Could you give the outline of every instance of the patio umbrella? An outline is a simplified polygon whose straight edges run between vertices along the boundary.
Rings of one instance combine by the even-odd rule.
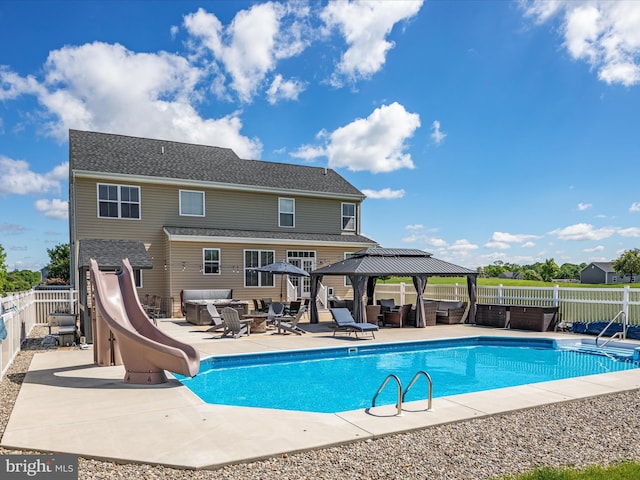
[[[259,272],[266,272],[283,276],[285,275],[298,276],[309,276],[308,272],[288,262],[282,261],[276,261],[274,263],[260,267],[252,269]],[[281,279],[281,284],[280,299],[282,302],[283,291],[282,286],[285,279]]]

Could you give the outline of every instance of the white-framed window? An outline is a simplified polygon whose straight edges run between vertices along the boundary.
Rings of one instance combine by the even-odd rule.
[[[344,286],[352,286],[352,284],[350,279],[348,276],[344,276]],[[344,254],[344,258],[345,260],[350,258],[353,256],[353,252],[345,252]]]
[[[256,268],[274,263],[275,253],[273,250],[244,250],[244,271],[245,287],[274,287],[274,276],[272,273],[264,272],[259,272],[253,269]]]
[[[179,214],[182,216],[198,216],[202,217],[205,216],[205,194],[203,191],[181,190],[179,192]]]
[[[204,275],[220,275],[220,249],[216,248],[203,248],[203,266],[202,271]]]
[[[342,214],[341,219],[342,230],[351,231],[356,231],[356,203],[342,203],[341,208]]]
[[[136,186],[97,183],[98,210],[98,218],[105,218],[136,219],[141,219],[140,206],[140,187]]]
[[[289,198],[279,198],[279,227],[295,227],[295,199]]]

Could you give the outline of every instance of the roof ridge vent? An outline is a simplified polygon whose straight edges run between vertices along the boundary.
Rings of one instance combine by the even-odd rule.
[[[161,147],[161,154],[164,155],[165,153],[165,149],[164,145],[162,146]]]

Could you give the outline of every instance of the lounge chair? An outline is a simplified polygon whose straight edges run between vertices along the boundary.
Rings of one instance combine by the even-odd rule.
[[[349,333],[354,332],[357,339],[358,337],[358,333],[364,333],[369,332],[375,340],[374,330],[375,332],[379,329],[378,325],[367,323],[359,323],[355,322],[351,314],[347,308],[331,308],[330,311],[335,323],[334,327],[334,336],[337,331],[345,331]]]
[[[222,337],[225,337],[231,335],[235,338],[237,338],[244,334],[249,335],[251,320],[245,321],[240,320],[238,311],[229,307],[225,307],[222,312],[224,320],[224,329]]]
[[[298,323],[307,309],[303,306],[298,309],[298,311],[294,317],[281,317],[278,328],[299,335],[306,333],[306,331],[297,326]],[[285,320],[291,319],[291,321],[282,321]]]
[[[209,303],[207,306],[207,311],[211,319],[211,327],[206,332],[212,332],[224,329],[225,324],[221,316],[218,312],[214,304]]]

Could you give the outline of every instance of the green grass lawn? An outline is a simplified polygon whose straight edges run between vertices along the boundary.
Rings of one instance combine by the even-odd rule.
[[[625,462],[605,467],[594,466],[584,469],[569,469],[567,468],[559,469],[544,467],[525,474],[501,477],[501,480],[625,480],[640,479],[640,464],[636,462]]]
[[[538,287],[552,287],[557,284],[553,282],[549,282],[526,280],[518,280],[498,278],[478,278],[477,284],[480,286],[496,286],[500,285],[507,286]],[[640,288],[640,283],[636,283],[630,284],[617,284],[613,285],[595,284],[565,283],[556,283],[562,288],[620,288],[625,285],[629,285],[633,288]],[[452,285],[457,283],[462,285],[466,285],[466,277],[434,277],[429,277],[428,284],[433,284]],[[394,284],[405,283],[412,284],[412,277],[392,277],[384,281],[378,280],[378,284]]]

